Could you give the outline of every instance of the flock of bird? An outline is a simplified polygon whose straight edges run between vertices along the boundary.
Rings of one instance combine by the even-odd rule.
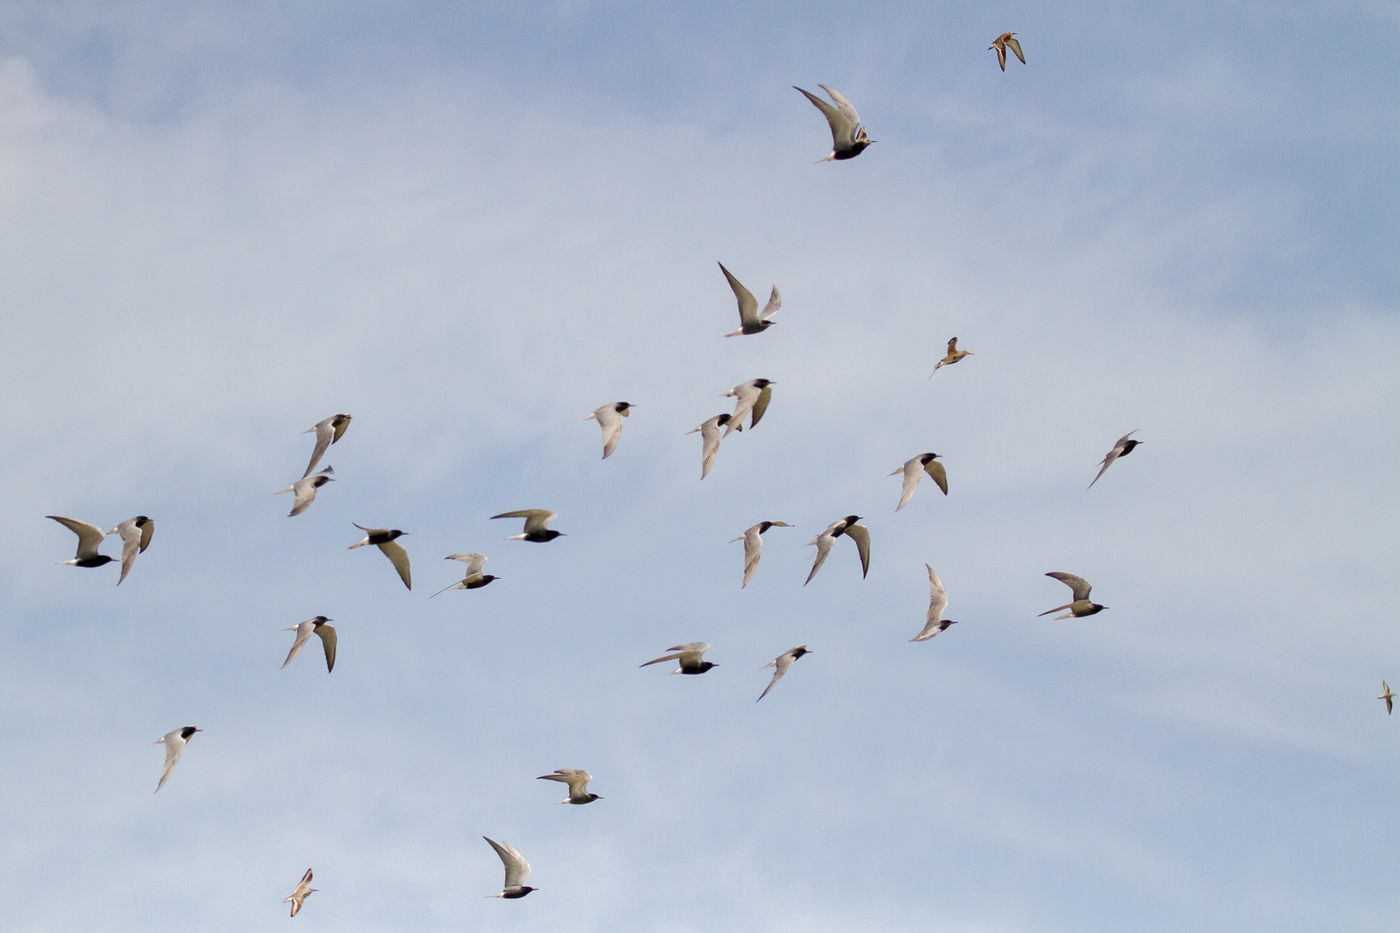
[[[760,424],[772,401],[774,380],[755,377],[722,393],[735,400],[733,411],[718,413],[687,433],[701,433],[701,481],[712,471],[722,439]],[[76,555],[61,563],[86,568],[100,567],[117,559],[99,551],[107,535],[118,535],[122,543],[119,585],[129,576],[137,556],[153,542],[154,522],[144,514],[122,521],[109,531],[85,520],[49,515],[78,536]],[[294,494],[289,517],[301,515],[315,502],[318,492],[334,479],[334,467],[316,468],[332,445],[341,441],[351,423],[351,415],[338,412],[303,432],[315,434],[315,445],[302,477],[278,492]],[[834,147],[820,162],[852,159],[873,144],[854,106],[836,89],[820,84],[832,103],[796,87],[828,120]],[[831,523],[807,545],[817,549],[804,586],[811,582],[842,536],[855,544],[864,579],[870,567],[870,530],[859,523],[862,516],[850,514]],[[776,283],[761,311],[753,294],[722,263],[718,264],[738,304],[739,327],[724,337],[758,335],[771,327],[783,301]],[[903,477],[896,513],[910,503],[924,474],[947,496],[949,491],[947,472],[936,453],[926,451],[911,458],[888,475]],[[347,549],[374,546],[387,558],[406,588],[412,589],[410,560],[399,529],[370,527],[354,524],[365,536]],[[319,615],[283,630],[297,633],[281,667],[289,666],[314,634],[320,639],[328,673],[336,666],[337,634],[330,618]],[[504,865],[504,885],[494,898],[518,899],[537,889],[523,883],[532,872],[528,860],[512,845],[483,836]],[[1075,574],[1053,570],[1045,575],[1069,586],[1073,600],[1039,614],[1061,613],[1055,619],[1086,618],[1107,608],[1090,600],[1091,583]],[[490,519],[523,519],[522,532],[505,539],[544,544],[566,534],[549,527],[557,513],[541,507],[501,512]],[[602,432],[602,459],[612,457],[619,445],[624,419],[631,415],[632,403],[622,401],[603,404],[578,420],[595,420]],[[948,605],[947,590],[931,565],[925,564],[931,592],[924,627],[908,641],[926,642],[956,623],[942,616]],[[710,644],[697,641],[671,646],[664,655],[642,663],[642,667],[673,661],[678,665],[672,674],[702,675],[719,665],[703,658]],[[759,564],[766,531],[794,526],[784,521],[764,519],[731,540],[745,542],[741,589],[749,585]],[[463,578],[431,595],[482,588],[499,578],[483,572],[487,556],[478,552],[462,552],[444,558],[464,563]],[[603,798],[587,789],[593,775],[584,769],[562,768],[537,778],[567,784],[568,795],[560,804],[585,805]],[[165,745],[165,760],[155,791],[163,789],[198,727],[190,725],[171,730],[153,743]],[[763,666],[775,671],[755,702],[761,701],[810,649],[803,643],[785,651]],[[1098,464],[1099,470],[1086,489],[1091,489],[1117,460],[1132,453],[1141,442],[1133,438],[1136,429],[1119,438]],[[1008,49],[1024,65],[1025,55],[1013,32],[999,35],[987,49],[995,51],[999,67],[1005,72]],[[285,900],[294,918],[312,892],[313,869],[308,868],[292,893]],[[933,372],[971,356],[953,336]],[[1393,694],[1385,681],[1380,698],[1391,712]]]

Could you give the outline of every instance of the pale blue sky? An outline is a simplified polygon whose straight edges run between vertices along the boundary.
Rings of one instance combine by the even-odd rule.
[[[1375,698],[1383,677],[1400,681],[1393,464],[1398,450],[1397,13],[1384,3],[1225,4],[1222,8],[913,4],[714,5],[563,2],[531,5],[0,5],[0,385],[5,438],[0,717],[4,738],[0,912],[10,930],[244,931],[287,922],[280,903],[309,864],[319,889],[294,923],[318,930],[1372,930],[1394,918],[1400,725]],[[118,590],[115,570],[60,567],[74,541],[47,513],[112,525],[141,512],[157,521],[154,543]],[[777,381],[765,422],[727,440],[704,483],[692,427],[727,407],[719,393],[757,375]],[[822,118],[791,86],[843,90],[879,142],[854,162],[813,165],[831,146]],[[326,458],[338,477],[302,517],[274,493],[304,468],[314,421],[343,410],[355,421]],[[726,340],[735,306],[716,260],[761,296],[777,281],[785,306],[766,334]],[[874,545],[868,580],[845,541],[805,589],[813,535],[851,511],[866,516]],[[482,834],[513,843],[533,861],[539,893],[517,903],[488,900],[502,873]],[[330,676],[311,650],[280,671],[294,624],[319,613],[337,620],[341,658]],[[350,522],[404,528],[416,586],[406,590]],[[898,515],[898,465],[925,449],[944,455],[951,495],[925,484]],[[1067,623],[1035,618],[1067,597],[1051,569],[1086,575],[1107,612]],[[719,667],[699,679],[636,667],[674,643],[705,639]],[[543,546],[501,540],[519,527],[487,516],[536,505],[556,509],[565,538]],[[930,643],[908,644],[927,608],[926,561],[947,584],[955,626]],[[497,584],[427,599],[455,578],[444,554],[483,550]],[[587,767],[604,801],[570,808],[536,774]],[[619,398],[637,405],[609,461],[585,412]],[[755,581],[741,593],[741,531],[765,517],[795,523],[769,532]],[[203,728],[158,796],[162,750],[143,743],[190,722]],[[812,649],[760,705],[767,660],[803,641]],[[1084,492],[1113,439],[1136,427],[1144,445]],[[1000,72],[987,44],[1010,28],[1029,59]],[[926,378],[954,334],[976,355]]]

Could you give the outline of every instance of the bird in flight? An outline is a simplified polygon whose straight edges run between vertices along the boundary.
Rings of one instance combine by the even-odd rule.
[[[557,769],[551,774],[540,776],[536,779],[556,781],[567,784],[569,789],[569,796],[557,803],[580,805],[588,804],[603,797],[587,790],[588,783],[594,778],[587,770],[570,768]]]
[[[351,420],[351,415],[342,413],[333,415],[321,421],[303,433],[314,433],[316,437],[316,443],[310,460],[303,476],[310,475],[329,446],[339,441],[346,431]]]
[[[281,668],[284,669],[297,655],[313,634],[317,635],[322,642],[328,673],[333,671],[336,656],[337,638],[335,627],[329,624],[332,620],[324,616],[318,616],[282,630],[297,632],[295,640]]]
[[[318,489],[334,479],[331,475],[334,471],[333,467],[329,466],[324,469],[315,473],[306,475],[289,486],[279,490],[276,494],[290,492],[294,493],[294,504],[287,517],[299,515],[307,509],[311,503],[315,501]]]
[[[786,651],[764,666],[766,668],[771,667],[776,668],[772,678],[755,702],[761,701],[783,676],[791,666],[795,660],[810,652],[806,645],[802,644]]]
[[[488,837],[483,837],[500,857],[505,869],[504,889],[500,892],[489,897],[512,899],[521,898],[538,889],[521,883],[532,871],[531,866],[522,854],[508,843],[498,843]]]
[[[292,894],[283,899],[283,903],[291,902],[290,916],[294,918],[301,909],[306,898],[317,890],[309,886],[313,876],[312,868],[308,868]]]
[[[630,416],[631,403],[622,401],[606,404],[577,420],[581,421],[595,419],[601,427],[604,447],[602,458],[605,459],[611,455],[617,447],[622,427],[622,418]]]
[[[932,378],[933,373],[939,368],[944,365],[951,365],[960,361],[967,355],[974,355],[971,351],[961,350],[957,348],[958,338],[956,336],[949,339],[947,346],[947,352],[944,358],[937,363],[929,378]]]
[[[1006,70],[1006,51],[1008,47],[1022,63],[1026,62],[1021,46],[1018,40],[1014,38],[1015,33],[1007,32],[994,39],[988,50],[995,50],[997,54],[997,59],[1002,71]]]
[[[201,730],[193,726],[185,726],[171,731],[150,744],[164,744],[166,747],[164,768],[155,792],[162,788],[181,757],[184,748],[191,738],[193,734]]]
[[[801,87],[793,86],[801,93],[824,115],[829,124],[833,138],[833,151],[818,162],[850,159],[856,157],[875,141],[868,138],[867,133],[856,110],[840,92],[823,84],[818,84],[834,101],[835,107]]]
[[[521,540],[539,543],[547,542],[565,534],[548,528],[548,524],[557,517],[557,513],[546,509],[523,509],[497,514],[490,519],[513,518],[521,518],[525,519],[522,534],[507,537],[505,540]]]
[[[106,536],[100,527],[92,523],[72,518],[50,515],[46,517],[60,523],[77,535],[78,541],[75,558],[58,563],[87,568],[102,566],[116,559],[109,556],[100,554],[98,550]]]
[[[1085,490],[1090,489],[1106,471],[1118,458],[1128,455],[1142,442],[1130,439],[1132,434],[1136,433],[1138,429],[1134,429],[1117,440],[1112,448],[1100,462],[1101,467],[1094,479]]]
[[[925,452],[908,460],[899,468],[891,472],[889,476],[903,474],[903,483],[900,501],[896,508],[896,512],[903,508],[912,497],[924,473],[930,476],[946,497],[948,490],[946,469],[937,459],[940,455],[930,452]]]
[[[944,619],[942,615],[948,604],[947,592],[939,577],[930,565],[926,564],[930,587],[930,601],[923,629],[915,636],[908,641],[919,642],[931,639],[952,625],[956,624],[956,620]]]
[[[351,523],[366,533],[366,538],[346,548],[351,549],[373,544],[390,560],[405,586],[411,590],[411,576],[409,556],[404,548],[395,540],[408,533],[395,529],[375,529]]]
[[[143,553],[149,545],[153,536],[154,522],[145,515],[139,515],[120,523],[106,534],[118,534],[122,543],[122,568],[117,586],[124,580],[132,567],[138,553]]]
[[[458,560],[468,564],[463,579],[433,594],[431,598],[449,590],[482,588],[500,577],[481,572],[487,559],[485,555],[477,552],[470,552],[450,555],[444,559]]]
[[[1383,693],[1377,699],[1384,700],[1388,714],[1392,714],[1393,704],[1393,699],[1394,695],[1389,687],[1387,682],[1383,680]]]
[[[773,381],[765,378],[756,378],[731,388],[720,397],[735,397],[737,401],[726,427],[725,436],[733,430],[742,430],[742,423],[745,416],[751,415],[749,429],[753,428],[763,416],[771,401]]]
[[[678,645],[667,649],[671,653],[643,663],[638,667],[642,667],[677,659],[679,666],[672,674],[698,675],[708,671],[717,664],[702,660],[702,654],[712,646],[704,642],[694,642]]]
[[[832,523],[808,545],[818,547],[815,560],[804,586],[813,578],[825,561],[837,537],[844,535],[850,538],[857,546],[862,566],[862,574],[863,580],[868,573],[870,545],[869,530],[857,523],[861,516],[849,515],[844,518]]]
[[[720,442],[725,433],[720,429],[731,422],[731,417],[730,413],[722,413],[707,420],[685,434],[700,432],[702,436],[702,480],[706,477],[712,466],[717,454]],[[742,430],[742,426],[737,429]]]
[[[760,333],[776,322],[769,319],[780,310],[782,302],[778,287],[774,283],[768,302],[760,313],[756,299],[753,294],[730,273],[723,263],[718,263],[737,300],[740,317],[740,329],[724,335],[728,337]]]
[[[1108,607],[1090,601],[1088,597],[1091,591],[1091,584],[1081,577],[1066,572],[1049,572],[1044,575],[1058,580],[1070,587],[1074,598],[1072,602],[1038,614],[1040,616],[1063,610],[1070,610],[1054,619],[1081,618],[1095,614]]]
[[[775,521],[763,521],[748,528],[741,536],[731,539],[730,543],[741,540],[745,543],[745,559],[743,579],[741,589],[747,586],[753,575],[761,556],[762,548],[762,542],[761,535],[772,527],[792,527],[788,522]]]

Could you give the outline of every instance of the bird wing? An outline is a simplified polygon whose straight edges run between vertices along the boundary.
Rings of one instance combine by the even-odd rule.
[[[339,438],[333,423],[335,419],[333,416],[319,422],[305,433],[315,432],[316,440],[311,458],[303,475],[304,477],[310,474],[333,441]]]
[[[703,642],[693,642],[670,647],[669,651],[678,652],[675,656],[681,666],[700,664],[703,653],[711,648],[710,644]]]
[[[891,476],[903,473],[903,479],[901,495],[896,511],[902,509],[912,497],[923,475],[923,471],[918,456],[906,462],[900,469],[891,472]]]
[[[123,581],[129,572],[138,553],[144,551],[150,540],[149,528],[154,524],[148,521],[144,529],[136,524],[136,519],[132,518],[120,523],[113,531],[119,534],[122,542],[122,568],[117,586]]]
[[[1000,37],[994,41],[993,46],[989,47],[995,49],[998,62],[1002,71],[1004,72],[1006,65],[1005,40]]]
[[[854,540],[857,546],[862,566],[862,575],[864,579],[868,573],[870,550],[870,541],[868,529],[856,523],[852,523],[846,526],[843,533]]]
[[[926,563],[930,587],[930,604],[928,608],[926,620],[927,623],[936,623],[942,620],[942,615],[948,604],[946,589],[938,576],[931,566]]]
[[[710,470],[716,457],[723,434],[716,417],[709,419],[699,427],[702,437],[703,445],[702,452],[702,481]]]
[[[724,395],[736,397],[735,408],[726,424],[725,436],[732,431],[741,426],[742,421],[753,409],[762,391],[750,381],[734,387]]]
[[[463,575],[468,578],[481,572],[487,559],[485,555],[478,552],[465,552],[456,554],[450,555],[444,559],[449,559],[461,561],[467,564],[467,569]]]
[[[761,701],[783,676],[791,665],[793,659],[790,654],[785,653],[775,660],[772,664],[776,669],[770,681],[755,702]]]
[[[760,560],[762,549],[762,542],[761,535],[758,530],[762,526],[756,525],[746,531],[743,537],[744,543],[745,557],[743,581],[741,585],[741,589],[747,586],[753,575]]]
[[[336,656],[337,640],[337,634],[334,626],[324,623],[315,628],[315,632],[322,641],[328,672],[333,671]]]
[[[854,140],[855,126],[848,121],[837,108],[804,89],[794,86],[798,90],[815,106],[820,110],[825,117],[831,130],[835,149],[849,148]]]
[[[557,517],[557,513],[549,510],[536,508],[511,511],[492,516],[493,519],[517,517],[525,519],[524,528],[525,533],[546,530],[548,523]]]
[[[81,559],[87,557],[97,556],[99,548],[106,535],[100,528],[92,523],[72,518],[50,515],[47,517],[60,523],[76,534],[78,538],[76,558]]]
[[[808,577],[803,585],[807,585],[825,562],[834,544],[835,538],[833,534],[834,524],[809,543],[817,547],[816,556]]]
[[[947,476],[945,467],[937,459],[930,459],[927,463],[923,465],[923,469],[941,490],[945,496],[948,494]]]
[[[756,298],[746,287],[735,278],[723,264],[718,263],[726,278],[737,300],[742,325],[753,326],[760,324],[762,319],[759,317]]]
[[[1013,37],[1009,36],[1005,40],[1005,45],[1011,49],[1022,64],[1026,63],[1020,42]],[[1002,57],[1004,58],[1004,52]]]
[[[611,405],[607,405],[598,409],[594,414],[601,428],[604,446],[602,459],[606,459],[613,453],[619,441],[622,424],[622,415]]]
[[[531,868],[527,860],[514,847],[507,843],[498,843],[488,837],[482,837],[490,844],[502,861],[505,869],[505,888],[517,887],[531,872]]]
[[[760,421],[767,409],[771,401],[772,393],[772,385],[767,385],[760,390],[754,403],[752,410],[752,415],[750,423],[750,428],[754,427]]]
[[[333,444],[339,441],[345,433],[353,417],[348,414],[338,414],[331,419],[334,432],[331,443]]]
[[[769,299],[759,316],[761,320],[766,321],[774,315],[781,309],[782,303],[782,299],[778,288],[775,283],[772,287]]]
[[[301,514],[316,499],[317,488],[312,477],[305,476],[288,488],[294,493],[294,504],[287,517],[291,517]]]
[[[163,786],[181,757],[186,741],[179,738],[179,730],[174,730],[161,740],[166,745],[165,762],[163,770],[155,792],[159,791]]]
[[[382,553],[390,560],[406,587],[411,590],[411,574],[409,557],[404,547],[395,540],[390,540],[378,545]]]
[[[1088,598],[1091,591],[1091,584],[1083,578],[1069,573],[1061,572],[1049,572],[1044,575],[1058,580],[1070,587],[1075,601]]]
[[[835,102],[840,119],[845,142],[849,146],[854,140],[861,120],[854,106],[837,90],[823,84],[818,84]],[[832,130],[835,131],[835,123]]]
[[[1090,489],[1106,471],[1117,458],[1120,454],[1120,448],[1116,447],[1108,452],[1100,462],[1101,467],[1095,477],[1086,489]]]
[[[293,644],[283,664],[280,669],[284,669],[297,655],[301,650],[308,640],[314,628],[314,623],[308,621],[299,624],[296,628],[296,636]]]

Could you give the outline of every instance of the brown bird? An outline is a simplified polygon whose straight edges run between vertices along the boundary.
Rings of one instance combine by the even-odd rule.
[[[1393,699],[1394,695],[1389,687],[1387,682],[1383,680],[1383,693],[1376,699],[1381,699],[1385,701],[1388,715],[1392,713],[1393,705]]]
[[[1038,614],[1042,616],[1062,610],[1070,610],[1054,619],[1079,618],[1098,613],[1107,607],[1090,601],[1088,597],[1091,591],[1091,584],[1081,577],[1063,572],[1049,572],[1045,575],[1061,581],[1071,588],[1074,598],[1072,602]]]
[[[1004,72],[1006,68],[1006,49],[1010,48],[1023,65],[1026,61],[1019,41],[1014,38],[1015,32],[1006,32],[994,40],[992,45],[987,50],[995,50],[1000,68]]]
[[[961,350],[957,348],[958,338],[953,336],[948,342],[946,356],[936,364],[934,372],[943,365],[950,365],[958,362],[968,355],[973,355],[971,351]],[[932,378],[933,373],[931,373],[929,378]]]
[[[294,892],[281,902],[286,903],[291,902],[290,916],[295,917],[302,907],[304,900],[317,890],[309,886],[313,876],[312,868],[308,868]]]

